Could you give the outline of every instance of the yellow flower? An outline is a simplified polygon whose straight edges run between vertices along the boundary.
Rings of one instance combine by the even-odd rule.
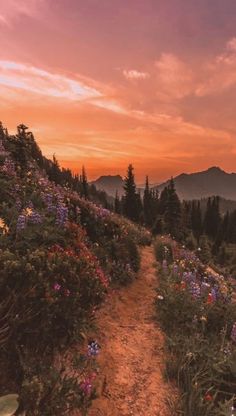
[[[26,208],[25,211],[25,215],[27,216],[31,216],[33,212],[34,211],[30,208]]]
[[[9,227],[7,226],[2,218],[0,218],[0,227],[2,230],[3,234],[4,234],[8,233],[9,229]]]

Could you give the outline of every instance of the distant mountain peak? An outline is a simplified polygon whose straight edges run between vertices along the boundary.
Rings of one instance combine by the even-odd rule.
[[[217,166],[213,166],[209,168],[208,167],[207,172],[212,172],[227,173],[219,167]]]
[[[224,171],[224,170],[217,166],[212,166],[206,170],[198,172],[187,174],[181,174],[174,178],[175,185],[177,192],[179,196],[182,200],[189,200],[196,199],[207,198],[213,195],[217,195],[223,198],[236,201],[236,173],[228,173]],[[168,183],[168,181],[157,187],[160,192]]]
[[[115,196],[117,191],[119,196],[122,196],[124,189],[123,190],[124,183],[123,178],[119,175],[104,175],[102,176],[101,176],[96,180],[91,183],[95,185],[97,189],[105,191],[108,195]]]

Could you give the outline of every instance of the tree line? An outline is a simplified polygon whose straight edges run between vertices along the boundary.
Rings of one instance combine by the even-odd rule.
[[[116,212],[125,216],[134,221],[147,227],[155,234],[165,233],[170,235],[180,241],[187,242],[190,246],[203,245],[209,240],[213,254],[217,254],[224,243],[236,244],[236,210],[222,215],[220,212],[220,198],[217,196],[208,197],[206,210],[203,210],[199,201],[185,201],[181,202],[177,194],[173,178],[171,178],[167,186],[159,193],[157,189],[152,189],[149,184],[149,180],[147,176],[143,197],[142,197],[136,186],[133,166],[129,165],[125,179],[124,188],[124,195],[120,198],[116,193],[114,208]]]

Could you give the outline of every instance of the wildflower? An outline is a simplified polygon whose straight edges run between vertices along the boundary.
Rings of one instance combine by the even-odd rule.
[[[199,284],[192,282],[190,284],[190,292],[195,299],[199,298],[201,294],[201,292]]]
[[[22,215],[19,215],[17,222],[17,227],[16,225],[17,231],[17,232],[22,230],[25,229],[26,225],[27,222],[26,217],[24,214],[20,214]]]
[[[68,209],[65,205],[60,203],[57,208],[56,217],[56,224],[60,226],[64,226],[68,219]]]
[[[235,344],[236,342],[236,321],[233,325],[231,333],[231,339]]]
[[[88,345],[87,350],[88,348],[88,353],[87,351],[88,356],[94,356],[98,355],[100,348],[99,343],[98,345],[97,341],[91,341]]]
[[[212,401],[213,400],[213,396],[209,393],[207,393],[206,395],[205,393],[204,399],[207,401]]]
[[[158,300],[164,300],[164,297],[161,295],[159,295],[157,296]]]
[[[207,299],[207,304],[211,304],[214,303],[214,299],[212,293],[209,293]]]
[[[57,283],[55,283],[53,287],[55,291],[59,291],[61,289],[61,285]]]
[[[7,157],[4,162],[3,166],[1,168],[2,171],[6,174],[10,176],[15,176],[16,172],[15,171],[15,165],[13,161],[9,158]]]
[[[92,386],[90,378],[88,378],[84,380],[80,385],[81,389],[86,396],[89,396],[90,395],[92,390]]]
[[[41,224],[42,222],[42,218],[40,214],[38,212],[34,211],[33,211],[30,216],[30,221],[34,224]]]
[[[7,234],[9,231],[9,227],[7,226],[2,218],[0,218],[0,229],[1,229],[3,234]]]

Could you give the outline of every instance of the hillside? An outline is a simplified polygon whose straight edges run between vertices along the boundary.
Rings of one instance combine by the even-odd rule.
[[[236,200],[236,173],[227,173],[218,167],[211,167],[205,171],[189,174],[184,173],[174,178],[175,186],[180,199],[185,200],[190,200],[197,199],[206,198],[213,195],[217,195],[229,200]],[[167,182],[160,184],[157,188],[161,192],[169,182],[168,180]]]
[[[88,337],[87,332],[94,318],[94,313],[104,299],[111,288],[130,283],[135,277],[140,265],[138,245],[150,243],[150,234],[142,228],[100,206],[82,197],[83,188],[79,178],[71,178],[71,173],[61,170],[56,161],[50,161],[44,158],[33,136],[23,125],[19,125],[17,134],[10,136],[0,124],[0,266],[1,270],[0,287],[0,368],[1,374],[0,395],[14,392],[19,395],[20,407],[26,411],[27,416],[59,416],[70,413],[75,407],[85,411],[89,405],[94,392],[94,386],[91,378],[96,372],[95,357],[100,347]],[[70,374],[54,363],[55,359],[73,343],[80,345]],[[88,391],[88,379],[91,386]],[[73,376],[76,367],[78,372]]]

